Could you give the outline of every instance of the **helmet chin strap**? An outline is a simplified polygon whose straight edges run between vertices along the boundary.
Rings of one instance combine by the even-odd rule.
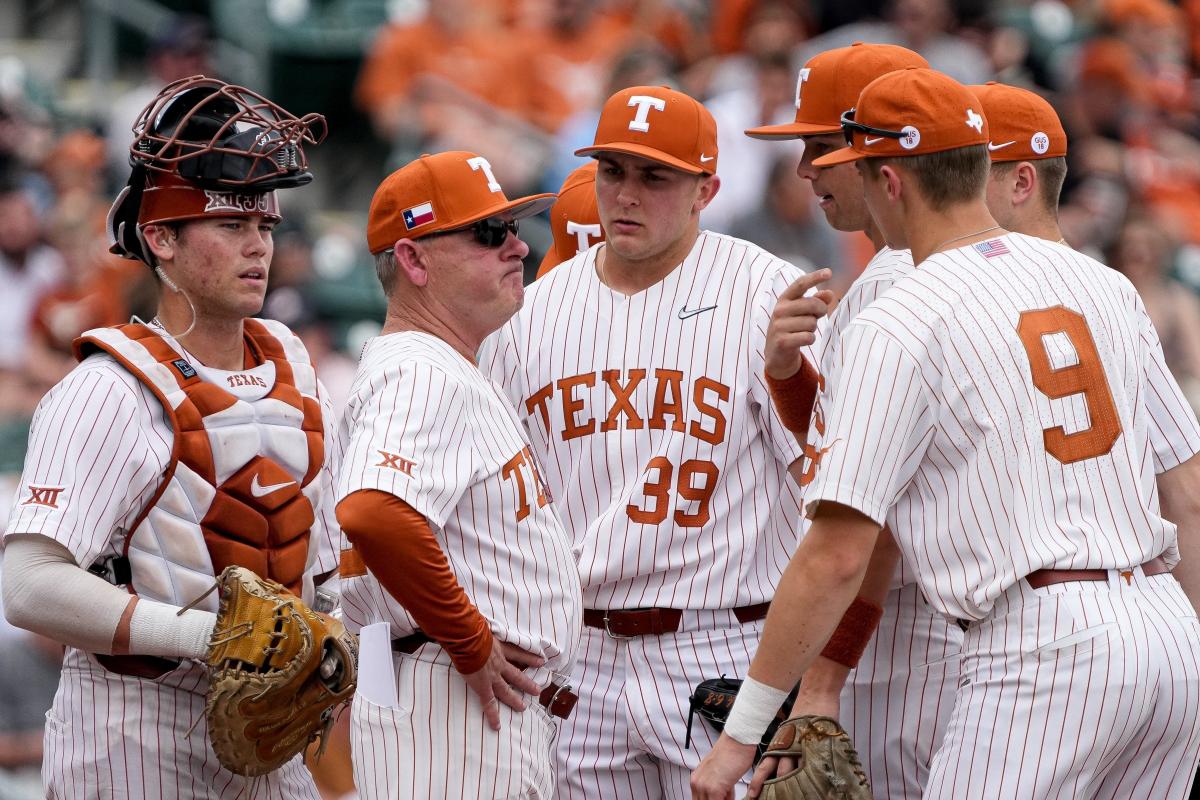
[[[195,327],[197,322],[197,313],[194,305],[186,293],[182,290],[174,283],[160,266],[155,266],[154,271],[166,287],[182,296],[187,303],[191,312],[191,321],[188,327],[182,333],[173,333],[167,329],[165,325],[157,315],[155,319],[162,328],[170,335],[177,340],[179,340],[191,333]]]

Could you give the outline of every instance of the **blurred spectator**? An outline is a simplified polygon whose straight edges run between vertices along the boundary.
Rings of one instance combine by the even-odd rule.
[[[43,228],[34,203],[27,190],[12,185],[0,188],[0,283],[5,289],[0,295],[0,370],[22,370],[27,366],[31,324],[37,303],[64,280],[65,266],[61,254],[43,242]]]
[[[955,19],[949,0],[890,0],[885,10],[885,22],[856,22],[837,28],[807,42],[803,48],[804,60],[824,50],[848,46],[856,41],[897,44],[918,52],[927,59],[931,66],[965,84],[982,84],[993,77],[993,68],[985,52],[978,46],[952,31]]]
[[[778,53],[793,53],[798,43],[804,41],[808,33],[804,12],[807,4],[793,0],[755,0],[744,7],[736,28],[739,44],[736,50],[692,68],[685,77],[685,90],[697,97],[709,97],[737,90],[752,90],[758,82],[761,58]],[[714,16],[714,37],[720,39],[728,34],[718,35],[716,29],[722,23]],[[796,75],[792,74],[789,80],[794,85]]]
[[[1186,287],[1170,277],[1174,245],[1152,219],[1138,215],[1130,218],[1123,226],[1108,259],[1109,265],[1123,273],[1133,283],[1144,303],[1161,341],[1166,362],[1194,408],[1200,410],[1200,299]]]
[[[805,183],[795,173],[798,156],[779,157],[770,168],[765,194],[758,205],[748,207],[730,224],[729,235],[753,242],[779,257],[807,270],[819,267],[832,267],[835,272],[835,280],[841,282],[838,269],[847,261],[840,253],[838,237],[821,214],[816,214],[815,198]]]
[[[604,79],[611,71],[613,62],[631,35],[630,21],[602,13],[597,5],[589,0],[545,0],[545,23],[535,29],[522,34],[524,73],[532,83],[529,93],[531,119],[548,132],[556,132],[564,121],[579,111],[596,107],[603,102]]]
[[[716,120],[721,175],[725,179],[713,200],[700,216],[703,228],[726,233],[734,219],[760,203],[766,190],[772,166],[782,149],[789,151],[794,164],[801,152],[799,140],[782,145],[748,137],[743,133],[747,128],[789,122],[794,118],[795,75],[786,52],[767,52],[756,59],[756,81],[750,88],[731,90],[704,103]]]
[[[525,48],[505,30],[493,8],[463,0],[438,0],[429,4],[425,15],[417,21],[390,25],[381,30],[367,55],[355,89],[356,103],[371,119],[377,135],[395,148],[391,160],[399,166],[423,152],[468,149],[489,159],[497,179],[505,185],[524,186],[536,181],[550,156],[551,142],[547,135],[527,119],[532,112]]]
[[[105,133],[108,144],[108,161],[113,180],[123,186],[129,174],[129,159],[128,146],[131,130],[141,110],[156,96],[163,86],[180,79],[200,74],[213,75],[209,58],[211,47],[211,32],[208,24],[202,17],[184,16],[169,21],[149,44],[144,67],[138,85],[116,98],[111,104]]]
[[[665,52],[656,45],[629,49],[617,59],[599,102],[588,108],[580,110],[564,122],[556,138],[555,156],[542,180],[543,190],[556,192],[570,173],[583,164],[583,159],[574,155],[575,150],[593,144],[599,117],[599,111],[603,101],[617,91],[634,86],[674,85],[670,62]]]
[[[52,640],[24,631],[16,631],[0,649],[0,796],[6,800],[31,800],[42,796],[40,774],[43,751],[43,735],[47,712],[51,705],[58,685],[63,651],[62,646]]]

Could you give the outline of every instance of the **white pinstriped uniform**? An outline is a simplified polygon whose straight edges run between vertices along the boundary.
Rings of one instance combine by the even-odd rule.
[[[1154,472],[1200,445],[1200,431],[1162,361],[1161,345],[1137,294],[1124,277],[1068,248],[1018,233],[933,255],[856,318],[841,341],[843,367],[828,411],[825,454],[805,501],[835,500],[890,525],[927,598],[940,613],[973,621],[964,638],[959,689],[944,743],[933,758],[926,798],[1185,797],[1200,754],[1200,624],[1177,582],[1167,574],[1147,578],[1138,566],[1162,554],[1177,561],[1174,526],[1159,516]],[[1045,569],[1110,569],[1108,582],[1069,582],[1033,590],[1022,576]],[[1177,448],[1149,444],[1152,425]],[[1174,434],[1161,429],[1167,418],[1179,427]]]
[[[425,333],[401,332],[377,338],[366,344],[333,455],[338,499],[365,488],[393,493],[427,517],[461,586],[490,625],[496,638],[547,658],[544,667],[528,672],[537,684],[568,683],[579,639],[580,591],[568,541],[512,407],[496,386],[446,342]],[[395,707],[366,698],[361,687],[352,709],[352,748],[356,783],[362,797],[549,798],[553,787],[552,743],[556,723],[535,700],[521,714],[501,705],[502,729],[498,734],[487,726],[481,705],[439,645],[427,644],[411,655],[395,655],[398,701]],[[354,632],[371,623],[388,622],[392,638],[413,634],[416,623],[368,571],[363,576],[342,578],[342,601],[347,625]],[[392,654],[363,651],[360,660],[386,658],[390,667]]]
[[[43,777],[49,798],[63,798],[314,798],[318,797],[312,778],[299,756],[271,775],[252,779],[232,774],[220,766],[210,748],[204,714],[207,674],[201,663],[188,661],[154,681],[115,674],[99,666],[92,655],[67,647],[56,699],[47,715]],[[173,431],[153,393],[106,353],[91,355],[45,396],[35,413],[24,470],[5,535],[37,533],[59,541],[84,568],[115,549],[128,526],[151,498],[170,459]],[[326,501],[316,504],[307,575],[320,575],[337,569],[338,545],[331,504]],[[55,509],[32,501],[29,487],[63,487]],[[241,393],[223,378],[243,374],[199,367],[202,376],[234,394]],[[332,441],[331,412],[322,388],[322,407],[327,441]],[[331,479],[327,465],[315,480],[325,483],[322,498],[328,499]]]
[[[841,718],[862,756],[876,797],[894,800],[918,800],[925,784],[930,763],[947,724],[958,682],[958,658],[963,635],[958,625],[932,609],[921,594],[914,574],[902,562],[883,608],[884,613],[879,626],[856,669],[852,671],[841,696]],[[841,362],[840,339],[856,316],[914,268],[909,251],[884,247],[874,256],[837,305],[818,343],[823,390],[818,396],[805,471],[805,481],[815,474],[816,466],[811,456],[820,454],[829,390],[836,382]]]
[[[696,722],[691,749],[683,749],[689,696],[700,679],[745,676],[762,622],[738,624],[729,609],[769,601],[797,542],[800,491],[785,471],[803,450],[777,418],[763,380],[765,331],[777,298],[802,272],[747,242],[703,231],[683,264],[654,286],[628,298],[600,282],[594,266],[600,244],[556,268],[529,288],[524,309],[484,345],[479,361],[504,387],[525,424],[575,545],[586,608],[610,610],[661,607],[686,610],[679,633],[619,640],[585,627],[578,671],[580,702],[559,736],[560,798],[687,798],[689,775],[716,737],[704,722]]]

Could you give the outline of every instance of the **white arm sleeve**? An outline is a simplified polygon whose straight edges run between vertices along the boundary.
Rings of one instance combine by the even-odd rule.
[[[114,636],[121,619],[132,598],[128,593],[79,567],[65,546],[41,534],[12,535],[5,541],[2,585],[5,616],[10,623],[87,652],[112,655]],[[176,607],[139,598],[130,622],[130,654],[177,658],[203,658],[217,618],[212,613],[194,609],[179,615]]]

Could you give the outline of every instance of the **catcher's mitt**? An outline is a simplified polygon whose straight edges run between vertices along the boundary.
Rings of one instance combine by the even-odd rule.
[[[312,610],[278,582],[262,579],[244,567],[230,566],[218,578],[220,597],[218,618],[206,659],[211,674],[206,710],[210,741],[221,764],[234,773],[256,777],[277,769],[318,737],[323,738],[333,721],[333,710],[350,699],[356,685],[357,641],[338,620]]]
[[[822,716],[803,716],[789,719],[780,726],[764,756],[789,757],[797,760],[799,767],[783,776],[766,781],[759,796],[760,800],[872,800],[871,790],[857,753],[844,729],[833,718]]]

